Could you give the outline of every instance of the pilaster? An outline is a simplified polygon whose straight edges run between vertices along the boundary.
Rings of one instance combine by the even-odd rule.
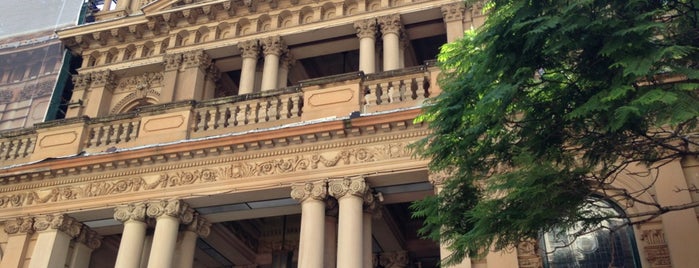
[[[441,9],[446,28],[447,36],[447,42],[452,42],[463,36],[464,32],[464,13],[466,9],[465,4],[466,3],[460,2],[446,5],[441,7]]]
[[[182,66],[177,78],[177,83],[175,89],[175,101],[186,100],[203,100],[207,70],[211,65],[211,58],[203,50],[198,50],[196,51],[190,51],[182,54]]]
[[[35,218],[34,227],[38,234],[37,240],[29,265],[30,268],[64,268],[67,261],[69,248],[71,239],[77,237],[82,228],[82,224],[73,218],[62,214],[40,216]]]
[[[6,221],[5,223],[4,230],[8,235],[8,241],[0,263],[0,267],[24,267],[25,256],[27,253],[29,238],[35,231],[33,227],[34,221],[34,217],[20,217],[15,219]]]
[[[182,66],[183,58],[183,54],[167,54],[163,56],[163,66],[164,70],[163,75],[163,87],[161,91],[161,103],[165,103],[172,102],[175,98],[175,90],[177,87],[178,75],[179,71]]]
[[[72,76],[73,87],[74,87],[72,96],[67,108],[66,114],[66,118],[71,118],[80,116],[84,115],[85,106],[85,102],[87,98],[87,94],[91,79],[91,75],[88,73],[84,74],[76,74]]]
[[[87,100],[84,101],[85,109],[83,115],[85,115],[93,118],[106,115],[108,114],[111,101],[116,84],[116,75],[110,70],[99,71],[90,73],[90,86],[87,93]]]

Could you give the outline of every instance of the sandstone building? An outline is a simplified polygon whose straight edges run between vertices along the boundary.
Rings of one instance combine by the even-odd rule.
[[[466,29],[478,27],[484,20],[482,5],[467,6],[457,0],[123,0],[101,2],[93,23],[58,30],[60,41],[83,61],[72,78],[72,96],[66,102],[65,119],[46,122],[0,135],[0,230],[1,267],[435,267],[442,254],[449,254],[438,242],[419,239],[416,231],[423,222],[410,216],[408,208],[410,202],[434,193],[442,181],[442,176],[427,172],[427,160],[414,158],[407,145],[429,133],[426,125],[413,122],[425,100],[439,94],[438,70],[433,61],[441,44],[459,38]],[[618,239],[628,252],[625,263],[642,267],[683,267],[699,261],[692,251],[699,247],[699,224],[694,210],[673,213],[632,229]],[[550,262],[543,243],[523,243],[511,251],[490,253],[486,259],[467,260],[458,267],[539,267]],[[668,178],[659,184],[656,197],[664,202],[693,201],[697,196],[677,196],[672,187],[691,184],[699,168],[694,160],[668,166]],[[629,188],[643,188],[632,175],[620,183]],[[586,255],[574,247],[569,256],[583,263]],[[623,204],[626,211],[643,211],[643,206]],[[580,250],[616,249],[620,246],[584,247]]]

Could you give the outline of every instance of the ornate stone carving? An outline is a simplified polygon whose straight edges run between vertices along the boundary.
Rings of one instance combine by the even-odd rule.
[[[527,240],[525,241],[521,241],[517,246],[517,254],[519,266],[521,268],[538,268],[542,267],[542,263],[541,258],[538,254],[537,240]]]
[[[441,7],[442,14],[444,19],[444,21],[448,22],[453,21],[462,21],[464,17],[465,7],[465,3],[461,2],[457,3],[454,3],[446,5]]]
[[[370,38],[374,39],[376,37],[377,29],[377,24],[376,19],[368,19],[360,21],[354,23],[354,27],[356,31],[359,38]]]
[[[272,36],[263,39],[260,41],[262,45],[264,55],[270,55],[270,54],[279,56],[280,55],[284,53],[287,49],[286,45],[281,37],[277,36]]]
[[[92,86],[95,87],[104,87],[109,89],[113,89],[116,85],[116,75],[110,70],[103,70],[105,71],[92,72],[91,74],[91,78]]]
[[[185,52],[183,55],[183,66],[186,68],[193,68],[198,67],[204,69],[208,68],[211,64],[211,59],[208,54],[203,51],[199,50],[200,51],[195,51]]]
[[[672,265],[668,247],[665,239],[663,229],[645,229],[647,230],[642,230],[641,239],[644,243],[644,249],[647,259],[653,268],[660,267],[672,267]]]
[[[253,58],[257,59],[259,56],[259,44],[257,40],[247,40],[249,41],[245,41],[238,44],[238,47],[241,51],[241,57],[246,58]]]
[[[34,228],[37,231],[44,231],[49,229],[53,229],[58,230],[67,234],[72,237],[76,237],[80,232],[83,225],[72,217],[62,214],[55,214],[51,215],[47,215],[35,217]]]
[[[388,268],[402,268],[407,267],[408,263],[409,263],[409,259],[407,251],[397,251],[393,252],[387,252],[381,253],[379,261],[382,266]]]
[[[296,59],[295,58],[291,53],[291,52],[287,50],[286,52],[281,55],[280,62],[280,67],[282,68],[291,69],[292,66],[296,63]]]
[[[366,193],[369,188],[363,177],[353,177],[355,178],[350,178],[330,180],[328,184],[328,190],[330,195],[338,199],[348,195],[352,195],[364,198]]]
[[[76,237],[76,241],[85,245],[91,249],[96,249],[100,247],[101,245],[102,236],[101,236],[95,231],[91,229],[87,226],[83,225],[79,235]]]
[[[307,182],[300,184],[292,185],[291,197],[301,203],[310,198],[316,200],[324,200],[327,196],[327,183],[324,179],[323,181],[311,182]]]
[[[115,208],[114,219],[121,222],[126,222],[130,220],[145,222],[146,214],[146,205],[142,203],[136,203],[134,204],[129,204],[124,206],[120,206]]]
[[[133,76],[121,79],[118,87],[123,90],[124,89],[130,89],[143,90],[151,88],[154,85],[161,85],[163,77],[161,73],[144,73],[142,74]]]
[[[186,227],[187,230],[195,233],[201,237],[203,238],[207,237],[210,233],[210,230],[211,224],[208,220],[197,213],[194,213],[194,218]]]
[[[380,198],[378,198],[381,194],[382,193],[376,194],[375,195],[371,189],[370,189],[368,190],[367,190],[364,196],[364,203],[363,208],[365,212],[369,213],[375,218],[380,218],[381,212],[380,207],[381,209],[381,202]]]
[[[146,213],[149,217],[156,218],[164,215],[174,217],[180,219],[188,219],[191,221],[192,217],[187,216],[182,214],[191,213],[189,207],[186,203],[182,201],[177,199],[171,200],[163,200],[154,202],[150,202],[147,206]]]
[[[91,78],[91,74],[89,73],[85,73],[81,74],[78,74],[72,75],[72,81],[74,85],[74,90],[85,89],[86,89],[90,86]]]
[[[183,59],[183,58],[182,54],[166,54],[165,56],[164,54],[164,59],[163,63],[165,68],[165,71],[170,71],[177,70],[181,67]]]
[[[385,35],[391,33],[395,34],[400,36],[402,30],[403,24],[402,26],[400,15],[398,14],[393,14],[391,15],[383,16],[378,18],[378,20],[381,30],[382,34]]]
[[[34,232],[33,224],[35,219],[31,217],[18,217],[18,218],[11,220],[6,221],[4,227],[4,231],[8,234],[12,234],[21,233],[30,234]]]

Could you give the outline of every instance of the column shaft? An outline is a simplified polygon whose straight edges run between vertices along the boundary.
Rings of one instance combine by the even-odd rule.
[[[299,267],[318,268],[324,267],[323,264],[324,249],[325,219],[325,204],[323,201],[310,198],[302,202],[302,213],[299,250]]]
[[[152,247],[153,237],[151,233],[150,235],[146,235],[146,236],[143,243],[143,248],[140,259],[140,268],[147,268],[148,262]]]
[[[255,76],[258,54],[259,56],[259,46],[256,39],[239,44],[238,46],[241,51],[242,62],[240,83],[239,84],[239,95],[252,93],[255,85]]]
[[[276,88],[278,83],[277,78],[278,80],[279,62],[279,56],[274,54],[266,54],[265,57],[263,71],[261,90],[266,91],[271,90]]]
[[[400,44],[399,35],[393,33],[383,34],[383,40],[384,62],[383,71],[395,70],[400,68],[400,55],[399,57],[400,49]]]
[[[179,219],[175,217],[167,215],[162,215],[157,218],[155,232],[154,231],[153,241],[148,263],[148,268],[169,268],[173,267],[172,263],[177,239],[179,224]]]
[[[39,233],[35,247],[29,265],[30,268],[64,268],[66,263],[71,237],[67,234],[59,230],[54,229],[41,232]]]
[[[357,34],[358,39],[359,37],[359,71],[362,71],[366,74],[372,73],[376,72],[376,60],[375,41],[377,28],[376,27],[376,19],[369,19],[353,23]]]
[[[24,267],[24,262],[30,235],[26,232],[8,236],[7,244],[0,263],[0,267]]]
[[[88,268],[89,266],[91,254],[93,250],[85,244],[79,243],[75,243],[73,251],[69,265],[70,268]]]
[[[328,268],[332,268],[336,267],[337,261],[337,234],[338,222],[336,217],[326,216],[325,219],[325,240],[324,259],[324,263],[323,267]]]
[[[129,220],[124,223],[124,231],[123,231],[116,261],[115,268],[130,268],[139,267],[146,230],[146,223],[138,220]]]
[[[372,216],[371,212],[366,212],[366,210],[363,214],[363,224],[362,229],[363,233],[362,238],[363,236],[363,267],[373,267],[373,249],[372,226]]]
[[[362,208],[363,201],[362,197],[351,195],[342,196],[338,201],[339,205],[338,244],[337,268],[359,268],[363,267],[363,236],[357,234],[362,234],[363,221]]]
[[[194,256],[198,234],[192,231],[187,230],[182,232],[182,240],[179,246],[179,251],[178,249],[179,254],[177,254],[174,268],[175,267],[184,268],[191,268],[193,264]]]

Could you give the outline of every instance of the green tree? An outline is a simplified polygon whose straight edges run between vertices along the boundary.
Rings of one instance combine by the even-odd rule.
[[[568,228],[582,223],[581,233],[590,231],[605,219],[613,216],[589,208],[594,205],[590,196],[601,195],[614,200],[647,204],[656,209],[652,212],[626,216],[631,224],[651,219],[669,211],[692,207],[696,204],[667,207],[639,198],[641,193],[614,187],[612,183],[627,166],[642,162],[651,174],[664,164],[685,157],[699,155],[697,120],[699,113],[699,0],[581,0],[571,1],[549,0],[486,0],[487,19],[483,27],[466,33],[463,39],[442,46],[438,60],[444,74],[439,82],[444,92],[433,100],[419,120],[428,122],[433,133],[415,145],[418,154],[431,159],[430,167],[433,172],[446,172],[450,177],[440,194],[413,204],[414,216],[426,218],[422,234],[448,243],[454,253],[446,259],[447,264],[457,262],[466,256],[482,254],[489,248],[502,249],[559,227]]]

